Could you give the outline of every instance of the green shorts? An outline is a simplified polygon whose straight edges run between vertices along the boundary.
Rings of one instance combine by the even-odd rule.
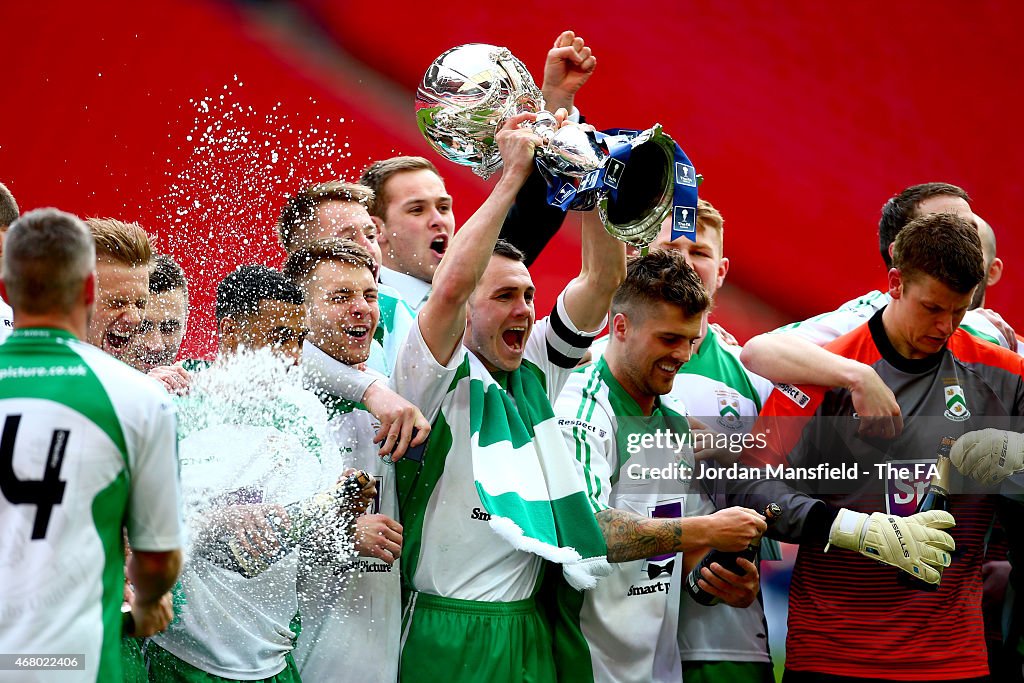
[[[552,638],[547,622],[538,609],[534,598],[512,602],[482,602],[445,598],[423,593],[412,593],[407,602],[403,616],[403,634],[399,679],[404,683],[555,683],[556,677],[552,653]]]
[[[775,679],[772,664],[763,662],[697,661],[693,662],[684,661],[682,664],[683,678],[686,683],[735,683],[741,681],[745,683],[774,683]]]
[[[152,641],[146,644],[145,653],[151,683],[301,683],[298,671],[291,654],[285,655],[286,667],[279,673],[274,676],[256,681],[235,681],[205,672],[178,658]]]
[[[124,683],[148,683],[148,674],[142,648],[143,639],[128,637],[122,637],[121,642],[121,658]]]

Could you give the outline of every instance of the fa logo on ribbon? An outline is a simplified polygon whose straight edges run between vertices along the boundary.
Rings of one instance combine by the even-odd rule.
[[[582,193],[595,187],[598,182],[598,178],[600,174],[600,169],[589,172],[583,179],[582,179],[576,193]]]
[[[681,233],[695,233],[695,222],[696,210],[692,207],[684,207],[676,206],[674,209],[674,232]]]
[[[570,184],[566,182],[559,190],[554,199],[556,203],[561,204],[568,200],[576,191],[574,187]]]
[[[624,162],[613,158],[608,160],[604,184],[608,187],[614,189],[618,188],[625,166]]]
[[[694,187],[696,187],[696,176],[693,166],[680,162],[675,162],[675,180],[677,184]]]

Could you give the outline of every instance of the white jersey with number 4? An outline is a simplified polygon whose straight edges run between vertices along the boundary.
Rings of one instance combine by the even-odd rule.
[[[52,328],[17,329],[0,348],[0,629],[0,653],[75,656],[84,663],[77,671],[0,670],[0,681],[120,681],[121,607],[124,584],[123,525],[133,549],[162,553],[182,547],[174,408],[165,392],[154,381],[67,333]]]

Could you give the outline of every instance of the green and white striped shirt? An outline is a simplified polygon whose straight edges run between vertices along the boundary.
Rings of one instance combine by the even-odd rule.
[[[603,357],[572,375],[554,406],[564,438],[576,459],[595,513],[611,507],[647,517],[682,517],[710,513],[710,502],[702,499],[691,482],[647,476],[645,470],[664,472],[675,465],[693,466],[693,450],[686,444],[680,450],[665,443],[644,448],[637,437],[650,435],[653,430],[671,428],[682,439],[690,432],[681,407],[670,396],[657,400],[653,414],[646,419],[640,407],[615,378]],[[680,683],[681,671],[677,635],[682,566],[681,553],[670,554],[614,564],[612,575],[603,579],[592,591],[560,593],[562,623],[556,627],[580,634],[588,646],[591,668],[589,681]]]

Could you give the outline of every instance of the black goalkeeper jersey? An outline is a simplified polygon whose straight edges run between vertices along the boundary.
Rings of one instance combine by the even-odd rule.
[[[732,502],[761,510],[768,499],[779,502],[786,512],[772,532],[782,540],[801,543],[791,585],[786,668],[844,676],[907,680],[953,680],[986,675],[987,665],[981,607],[983,544],[999,496],[981,491],[956,473],[950,512],[958,523],[950,532],[958,546],[936,592],[911,590],[897,582],[899,569],[870,561],[858,553],[833,547],[824,553],[830,523],[840,506],[867,513],[879,511],[904,516],[912,514],[925,490],[941,439],[988,427],[1020,429],[1018,417],[1024,415],[1024,358],[957,329],[944,350],[928,358],[909,360],[897,353],[886,336],[879,311],[869,322],[825,346],[834,353],[871,365],[895,394],[904,418],[904,433],[894,441],[863,439],[857,435],[858,422],[849,389],[780,385],[765,404],[758,425],[768,447],[745,454],[745,461],[765,472],[765,464],[801,474],[798,479],[753,480],[736,482]],[[1020,533],[1020,506],[1010,506],[1010,520],[1003,519],[1009,533]],[[827,480],[816,467],[822,463],[840,468]]]

